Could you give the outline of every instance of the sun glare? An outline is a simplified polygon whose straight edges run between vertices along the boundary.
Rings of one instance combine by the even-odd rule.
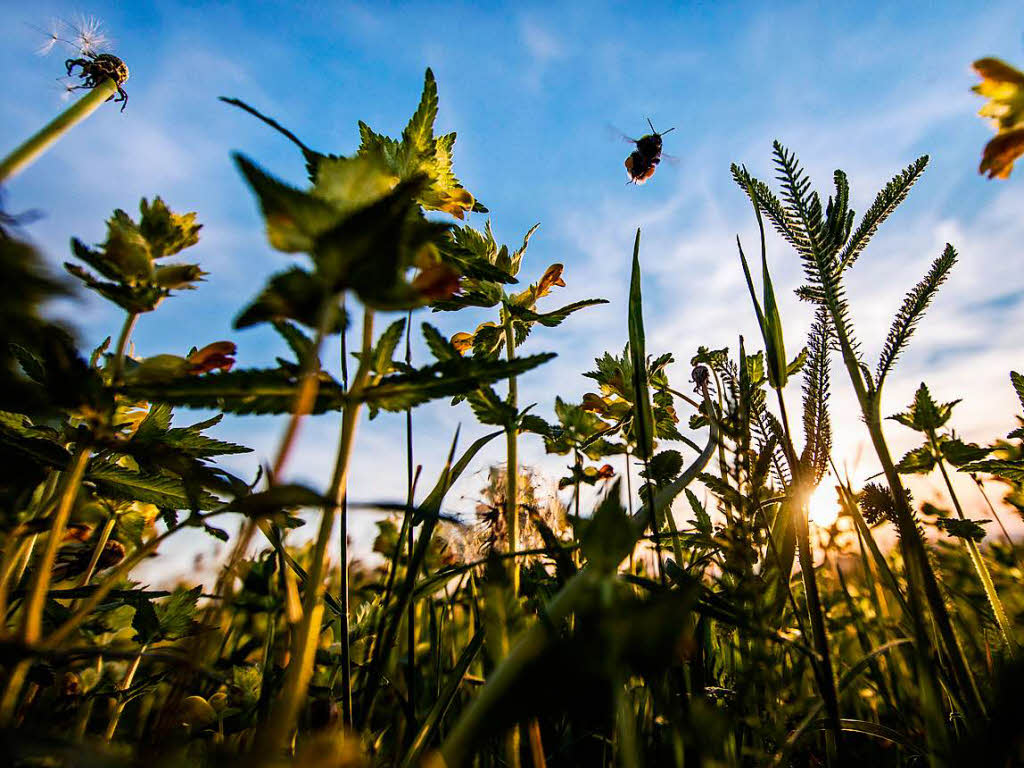
[[[836,522],[840,509],[839,501],[834,484],[826,478],[817,488],[810,497],[808,517],[810,521],[820,527],[827,528],[831,526]]]

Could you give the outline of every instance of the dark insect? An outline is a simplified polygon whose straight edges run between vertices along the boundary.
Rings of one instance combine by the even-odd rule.
[[[643,184],[653,176],[662,156],[662,137],[676,128],[672,128],[662,133],[656,132],[649,118],[647,119],[653,133],[643,136],[639,139],[627,139],[636,144],[636,149],[626,158],[625,165],[630,182],[637,184]]]
[[[72,87],[91,89],[102,83],[108,77],[116,83],[118,96],[109,98],[117,102],[123,102],[121,109],[123,111],[127,103],[127,94],[123,87],[129,76],[129,71],[127,66],[120,58],[108,53],[95,54],[87,51],[82,58],[67,59],[65,63],[68,75],[72,76],[75,66],[82,70],[77,74],[83,83]]]

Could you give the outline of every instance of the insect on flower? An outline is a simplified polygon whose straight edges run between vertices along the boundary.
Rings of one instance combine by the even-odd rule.
[[[637,148],[625,159],[625,165],[630,183],[643,184],[654,175],[657,166],[662,158],[662,137],[676,128],[671,128],[661,133],[657,132],[648,117],[647,121],[651,128],[652,133],[643,136],[639,139],[626,138],[631,142],[635,144]]]
[[[97,52],[101,47],[109,45],[110,41],[102,31],[102,23],[94,17],[82,16],[75,25],[59,19],[52,21],[48,32],[44,32],[46,40],[37,51],[41,55],[47,55],[58,42],[78,52],[79,56],[65,60],[65,66],[69,77],[75,74],[74,70],[78,68],[79,84],[66,83],[63,90],[65,99],[72,90],[94,88],[109,78],[116,84],[118,96],[107,99],[122,103],[122,112],[127,104],[127,94],[123,87],[129,76],[128,66],[119,58],[109,53]],[[70,39],[64,35],[70,32]]]

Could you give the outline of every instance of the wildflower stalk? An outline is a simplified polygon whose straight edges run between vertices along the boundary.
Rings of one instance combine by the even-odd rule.
[[[817,660],[814,666],[829,726],[826,732],[826,761],[828,765],[836,765],[842,735],[838,695],[821,600],[813,564],[813,553],[810,544],[807,501],[814,482],[806,477],[795,449],[783,392],[788,379],[788,372],[782,324],[767,263],[764,223],[752,186],[748,184],[748,194],[753,204],[759,229],[763,288],[763,307],[757,298],[748,264],[738,236],[737,244],[745,279],[765,346],[765,357],[768,382],[776,394],[783,427],[785,453],[792,473],[791,504],[798,549],[798,557]]]
[[[2,184],[29,165],[73,127],[93,113],[99,106],[117,93],[117,84],[113,79],[107,78],[70,106],[48,124],[5,157],[0,163],[0,184]]]
[[[99,536],[88,565],[79,583],[80,587],[87,586],[95,573],[100,558],[108,542],[117,520],[116,514],[111,513],[104,525]]]
[[[941,701],[940,688],[934,667],[927,659],[931,642],[925,626],[921,593],[927,602],[958,688],[960,700],[971,720],[979,721],[984,710],[977,685],[967,664],[924,545],[916,526],[907,496],[887,445],[882,428],[879,407],[879,391],[868,392],[844,322],[838,322],[830,306],[830,313],[843,361],[854,389],[871,441],[896,504],[897,524],[908,575],[907,603],[913,627],[918,656],[917,668],[921,684],[925,691],[925,707],[936,711]],[[930,724],[929,739],[935,747],[943,751],[948,748],[948,732],[936,726],[942,714],[932,711],[926,720]]]
[[[324,607],[323,601],[326,552],[338,510],[347,492],[347,477],[357,421],[361,409],[357,399],[369,377],[372,358],[374,311],[365,308],[360,363],[348,393],[350,397],[343,412],[341,433],[334,472],[313,553],[305,585],[302,606],[302,619],[294,630],[290,662],[288,666],[281,696],[258,743],[258,749],[267,754],[276,754],[286,745],[310,682]],[[346,589],[341,596],[343,634],[348,633],[349,596]],[[340,556],[347,563],[347,546]],[[347,520],[342,520],[344,541]]]
[[[518,504],[518,466],[517,447],[518,429],[513,425],[506,429],[507,472],[506,503],[506,520],[508,527],[508,545],[510,553],[518,551],[519,533]],[[507,360],[511,363],[515,358],[515,339],[511,312],[503,309]],[[510,376],[508,380],[508,403],[518,414],[518,399],[517,376]],[[520,583],[520,571],[518,561],[513,558],[510,562],[513,595],[518,596]]]
[[[128,347],[130,337],[138,320],[139,313],[128,313],[122,328],[112,360],[111,367],[111,382],[115,384],[120,382],[123,375],[125,359]]]
[[[781,388],[777,388],[776,392],[779,404],[785,438],[785,448],[793,474],[793,486],[797,503],[793,506],[793,512],[800,568],[811,626],[812,638],[817,657],[816,669],[820,691],[823,698],[829,729],[826,733],[826,756],[828,765],[836,765],[842,735],[838,696],[821,599],[815,574],[809,532],[807,500],[811,485],[805,481],[792,441],[785,401]]]
[[[142,657],[149,644],[143,644],[139,649],[136,655],[131,662],[122,680],[118,685],[118,692],[122,694],[130,688],[141,662]],[[128,702],[115,700],[115,704],[104,735],[104,740],[108,742],[112,740],[117,728],[121,716]]]
[[[410,599],[408,608],[407,623],[407,639],[409,654],[407,669],[407,683],[409,710],[408,739],[412,740],[417,732],[416,715],[416,678],[415,659],[416,637],[416,602]],[[407,408],[406,415],[407,506],[406,516],[411,518],[414,488],[414,474],[413,463],[414,459],[412,429],[412,408]],[[405,360],[406,366],[411,366],[411,344],[412,310],[407,314],[406,329]],[[408,542],[407,547],[408,567],[412,567],[415,538],[414,526],[411,520],[408,529]]]
[[[75,501],[92,451],[90,447],[80,445],[76,450],[64,479],[64,484],[42,556],[36,565],[24,611],[24,621],[22,629],[22,639],[25,644],[31,646],[40,640],[42,625],[42,616],[46,598],[49,589],[53,567],[58,549],[63,540],[67,523]]]
[[[967,547],[972,563],[980,579],[1006,646],[1013,655],[1016,651],[1016,644],[1011,626],[1000,598],[992,580],[990,572],[983,559],[976,541],[965,537],[963,541]],[[949,477],[934,429],[928,430],[927,435],[934,454],[937,458],[936,462],[958,516],[962,521],[967,519]]]

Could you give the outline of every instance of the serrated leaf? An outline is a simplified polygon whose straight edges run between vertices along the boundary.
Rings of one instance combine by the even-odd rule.
[[[936,464],[936,459],[929,446],[926,445],[910,451],[900,460],[895,469],[902,474],[926,474],[932,471]]]
[[[294,406],[299,383],[295,373],[282,369],[236,369],[199,376],[191,376],[156,382],[125,386],[125,394],[135,399],[167,402],[172,404],[198,408],[210,408],[237,414],[288,413]],[[318,396],[312,406],[312,413],[321,413],[342,408],[344,401],[344,391],[338,383],[321,374]]]
[[[258,198],[265,222],[268,239],[275,249],[290,253],[312,251],[318,237],[333,227],[340,217],[337,211],[328,203],[280,181],[266,173],[244,155],[234,153],[233,158]]]
[[[957,437],[940,441],[940,449],[944,459],[957,468],[969,463],[979,461],[989,454],[992,450],[973,443],[965,443]]]
[[[139,501],[155,505],[160,508],[185,509],[190,508],[191,504],[188,493],[182,481],[175,477],[144,472],[136,472],[108,462],[94,461],[87,470],[86,479],[95,485],[98,491],[103,495],[126,501]],[[222,502],[211,494],[204,492],[197,493],[200,510],[211,510],[221,506]]]
[[[401,411],[432,399],[466,394],[493,382],[526,372],[553,358],[554,353],[548,353],[517,358],[512,361],[462,358],[440,362],[408,372],[392,374],[384,377],[376,384],[349,396],[349,402],[364,402],[377,408],[390,411]],[[511,419],[516,416],[513,408]]]
[[[951,537],[965,539],[976,542],[982,541],[986,534],[983,525],[992,521],[990,520],[975,520],[946,517],[940,517],[935,522],[938,527]]]
[[[585,307],[610,303],[605,299],[589,299],[575,302],[553,311],[545,313],[538,313],[531,309],[513,304],[507,305],[510,313],[516,318],[529,323],[539,323],[547,327],[556,327],[573,313]]]
[[[500,426],[509,428],[516,419],[516,410],[506,402],[490,387],[482,387],[467,395],[466,399],[478,421],[483,424]]]
[[[1017,483],[1024,483],[1024,460],[1003,460],[991,459],[972,463],[961,467],[962,471],[970,473],[983,472]]]

